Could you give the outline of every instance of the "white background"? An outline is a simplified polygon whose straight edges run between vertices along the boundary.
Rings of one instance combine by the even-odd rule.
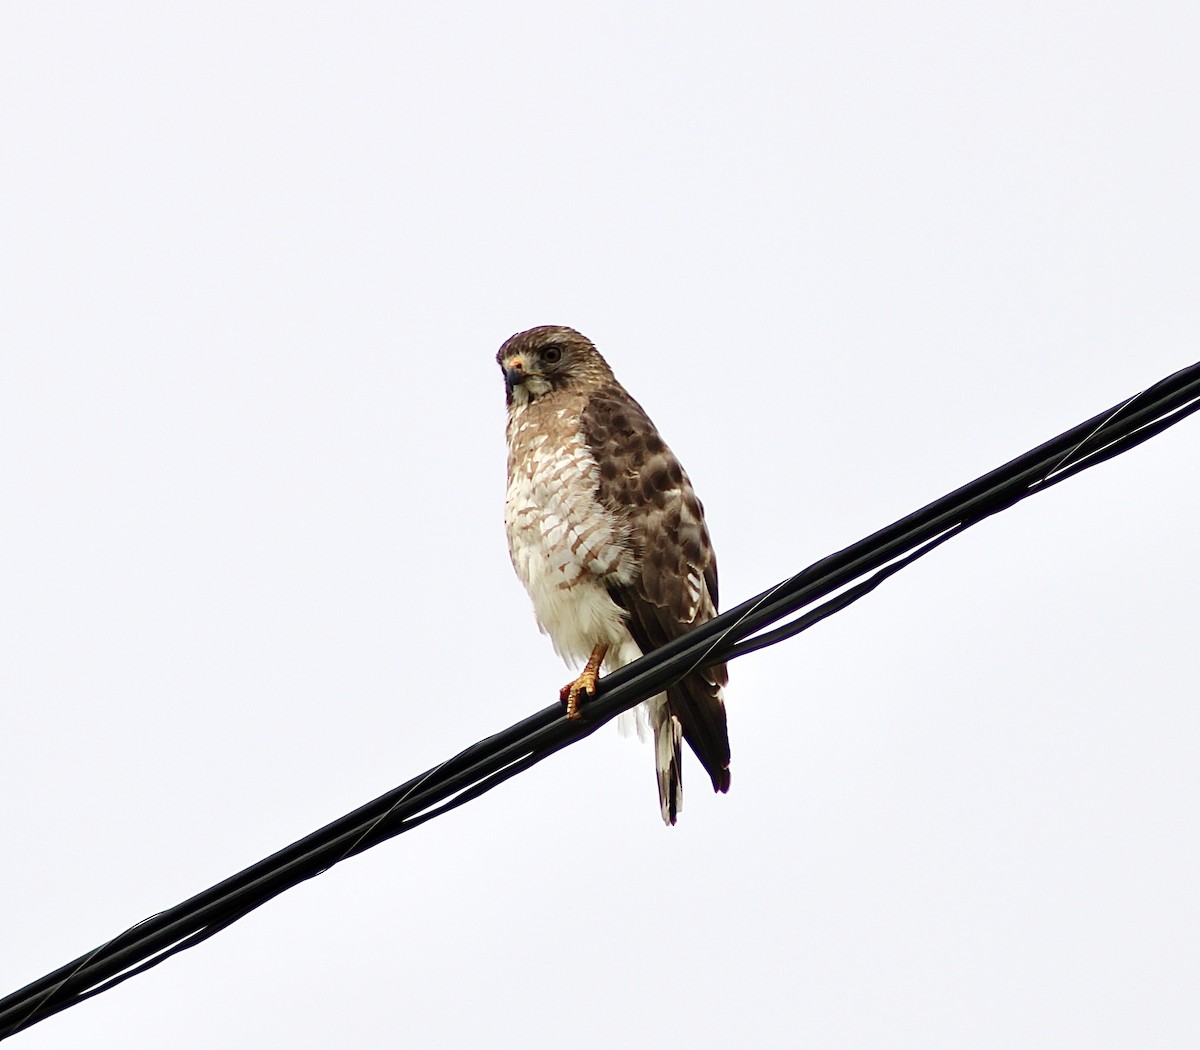
[[[1194,3],[614,4],[207,3],[7,3],[0,15],[0,822],[0,993],[13,990],[550,702],[567,673],[538,632],[503,545],[503,392],[492,354],[509,333],[540,323],[572,324],[593,338],[681,456],[706,504],[730,606],[1196,360],[1200,325],[1200,35]],[[681,825],[661,826],[649,750],[606,730],[469,806],[296,888],[197,949],[16,1037],[21,1047],[1194,1047],[1200,1039],[1200,718],[1196,680],[1200,422],[1194,421],[985,523],[798,640],[735,663],[729,695],[734,788],[715,798],[690,758]]]

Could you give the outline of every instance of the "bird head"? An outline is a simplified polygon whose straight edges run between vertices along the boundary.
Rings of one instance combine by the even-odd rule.
[[[561,326],[541,326],[513,335],[501,347],[496,358],[505,379],[507,401],[510,407],[524,404],[557,390],[567,389],[610,376],[611,372],[591,341],[572,328]]]

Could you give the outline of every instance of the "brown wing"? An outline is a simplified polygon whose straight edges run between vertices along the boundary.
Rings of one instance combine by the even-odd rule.
[[[590,396],[583,411],[583,431],[600,468],[598,499],[625,520],[641,573],[631,584],[609,582],[609,594],[628,614],[629,631],[646,654],[715,615],[717,607],[717,568],[701,505],[678,460],[662,440],[646,413],[619,385],[613,384]],[[728,791],[730,755],[725,711],[721,690],[727,679],[726,666],[721,664],[692,673],[668,690],[669,709],[681,722],[685,739],[709,774],[716,791]]]

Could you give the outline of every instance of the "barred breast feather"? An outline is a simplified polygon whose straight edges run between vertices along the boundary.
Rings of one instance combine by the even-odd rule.
[[[516,573],[529,593],[540,628],[549,635],[558,653],[567,660],[585,660],[599,641],[618,649],[629,639],[624,613],[608,594],[607,583],[629,582],[635,571],[626,528],[612,512],[598,501],[599,468],[580,427],[581,399],[544,399],[514,408],[509,424],[509,477],[505,518],[510,554]]]

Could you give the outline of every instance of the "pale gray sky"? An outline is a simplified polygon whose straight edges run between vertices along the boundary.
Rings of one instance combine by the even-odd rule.
[[[503,545],[503,390],[492,356],[505,336],[536,323],[569,323],[592,337],[683,459],[707,507],[730,606],[1200,357],[1200,17],[1192,3],[481,4],[240,3],[9,3],[0,14],[0,479],[0,790],[7,847],[0,871],[0,994],[31,980],[548,703],[568,674],[536,627]],[[981,526],[798,640],[733,664],[729,700],[734,788],[717,799],[689,757],[681,825],[661,826],[649,751],[607,729],[477,802],[297,888],[197,949],[17,1037],[29,1049],[175,1046],[686,1047],[1190,1047],[1200,1041],[1200,775],[1196,670],[1200,423],[1192,421]]]

